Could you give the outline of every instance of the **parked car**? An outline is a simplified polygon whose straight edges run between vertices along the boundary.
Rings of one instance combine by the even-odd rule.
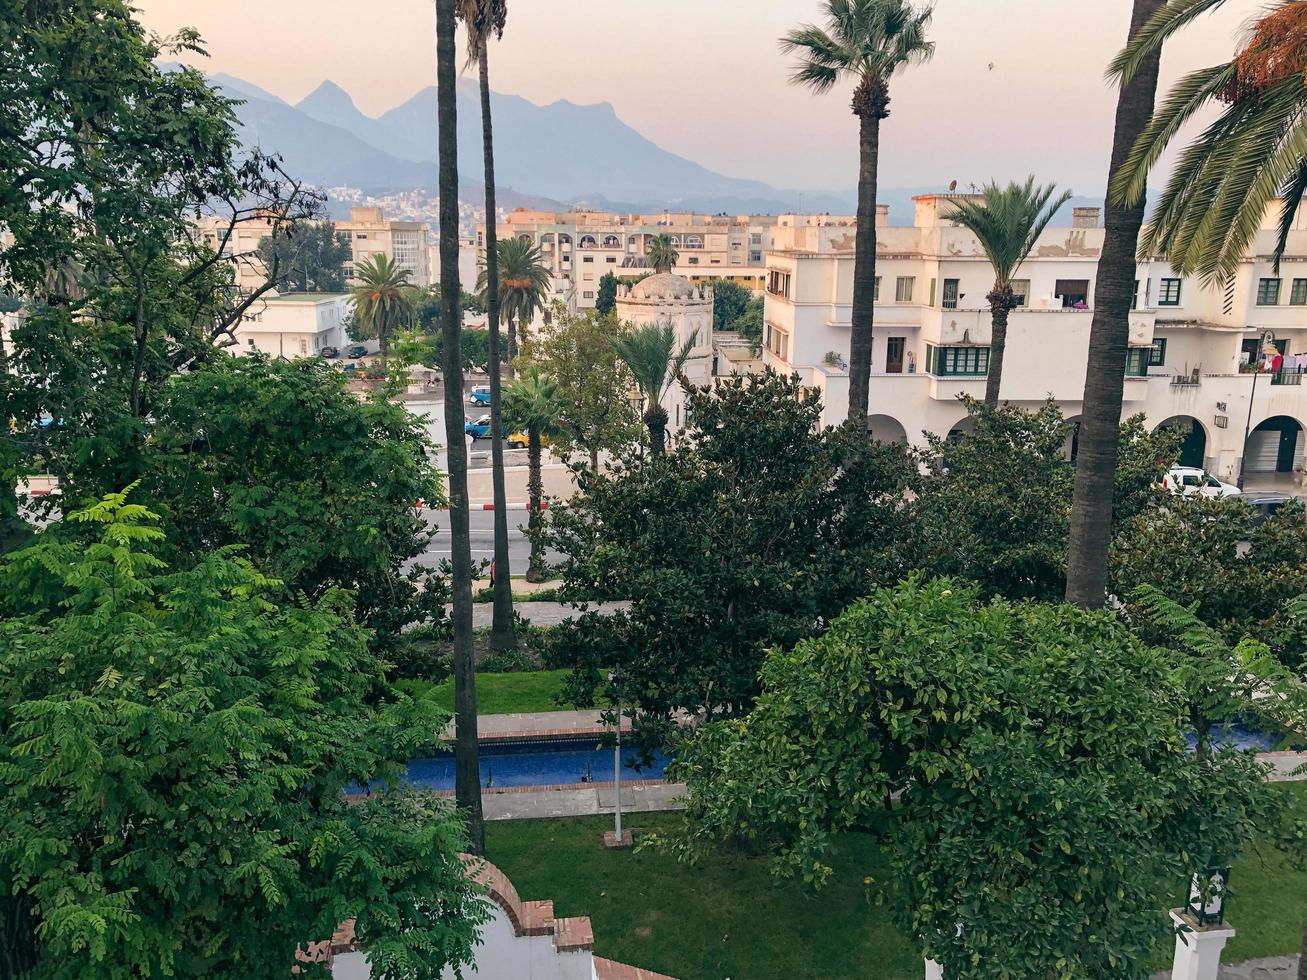
[[[489,406],[491,403],[491,388],[487,385],[479,385],[473,387],[469,400],[469,404],[480,406]]]
[[[365,345],[360,344],[356,344],[349,347],[347,350],[348,357],[352,359],[357,359],[366,356],[368,351]]]
[[[324,346],[319,353],[323,358],[332,359],[339,357],[339,349],[333,346]]]
[[[511,447],[519,449],[525,449],[529,448],[529,435],[525,432],[518,432],[507,435],[505,442]],[[541,435],[541,448],[546,448],[551,444],[551,440],[546,436]]]
[[[1295,501],[1294,497],[1278,491],[1251,491],[1243,495],[1242,499],[1257,511],[1252,519],[1253,526],[1263,523],[1281,508]]]
[[[491,420],[490,415],[486,414],[465,423],[465,432],[472,437],[474,441],[485,437],[491,432]]]
[[[358,365],[351,363],[347,363],[343,365],[343,371],[347,373],[352,373],[357,372]]]
[[[1240,495],[1241,491],[1235,486],[1225,483],[1210,475],[1200,468],[1194,467],[1177,466],[1170,469],[1162,485],[1174,493],[1188,496],[1198,494],[1209,497],[1227,497]]]

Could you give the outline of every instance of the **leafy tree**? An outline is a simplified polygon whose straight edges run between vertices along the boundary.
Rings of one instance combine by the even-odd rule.
[[[666,232],[650,237],[646,250],[646,262],[658,273],[671,273],[679,258],[679,253],[670,236]]]
[[[954,199],[955,211],[950,217],[976,236],[994,271],[995,279],[993,287],[986,297],[991,307],[992,333],[988,373],[984,402],[990,409],[998,405],[1002,376],[1008,316],[1018,304],[1011,283],[1047,225],[1072,195],[1068,190],[1055,198],[1056,184],[1037,187],[1032,174],[1024,185],[1011,182],[1005,189],[992,182],[983,187],[980,201],[963,198]]]
[[[634,383],[628,370],[611,342],[623,327],[613,317],[599,315],[597,310],[559,316],[555,321],[553,329],[524,347],[524,354],[529,363],[536,365],[555,382],[558,390],[559,411],[557,432],[552,436],[556,450],[563,458],[578,450],[588,455],[592,469],[597,469],[600,452],[614,453],[635,441],[639,435],[638,419],[628,399]]]
[[[348,239],[336,232],[334,222],[307,224],[278,231],[265,237],[258,245],[257,253],[266,268],[276,268],[283,271],[275,286],[282,292],[342,292],[346,287],[343,265],[351,258],[352,252]]]
[[[754,295],[752,291],[736,282],[724,279],[714,279],[709,283],[714,291],[713,318],[713,330],[734,330],[736,322],[744,315]]]
[[[1293,598],[1307,591],[1307,510],[1299,502],[1286,506],[1253,528],[1254,509],[1237,499],[1214,499],[1196,496],[1170,498],[1163,507],[1140,514],[1122,525],[1111,550],[1111,584],[1114,594],[1128,598],[1147,585],[1183,606],[1196,608],[1195,615],[1233,647],[1245,636],[1266,644],[1274,655],[1296,669],[1303,669],[1307,655],[1306,637],[1295,626],[1287,610]],[[1144,621],[1137,625],[1146,640],[1160,642],[1162,637]]]
[[[435,507],[445,500],[424,431],[414,416],[379,393],[363,401],[347,390],[344,375],[318,360],[282,361],[252,355],[224,360],[176,378],[159,393],[144,493],[166,515],[177,560],[240,543],[262,570],[285,583],[288,596],[303,595],[315,600],[334,588],[352,589],[360,622],[373,632],[373,649],[383,657],[393,653],[402,631],[419,622],[442,622],[447,590],[444,578],[409,564],[423,555],[432,534],[414,508],[420,498]]]
[[[897,921],[949,978],[1142,976],[1160,937],[1159,898],[1179,891],[1195,869],[1232,858],[1275,811],[1261,768],[1247,753],[1216,752],[1201,760],[1184,749],[1180,726],[1184,701],[1165,659],[1137,642],[1114,617],[1061,605],[982,601],[975,589],[945,579],[927,582],[915,577],[857,602],[821,635],[770,653],[762,669],[763,694],[747,719],[708,724],[685,746],[672,774],[688,781],[688,837],[680,843],[690,857],[709,843],[730,837],[777,850],[776,872],[825,883],[834,832],[860,826],[884,835],[891,865],[885,892]]]
[[[1114,474],[1118,464],[1119,436],[1129,335],[1129,314],[1134,301],[1138,238],[1144,215],[1144,202],[1125,204],[1111,194],[1106,205],[1104,242],[1094,285],[1094,311],[1091,325],[1070,534],[1068,539],[1066,600],[1088,608],[1100,608],[1106,600],[1108,553],[1113,527]],[[1156,50],[1140,62],[1138,71],[1121,86],[1117,105],[1108,179],[1109,187],[1124,168],[1134,146],[1147,125],[1154,109],[1161,50]],[[1168,5],[1166,0],[1133,0],[1128,39],[1137,38],[1151,17]]]
[[[416,315],[416,322],[425,351],[418,352],[417,361],[432,367],[439,367],[443,360],[444,350],[443,338],[440,328],[441,305],[438,295],[429,292],[419,300]],[[460,354],[462,366],[465,371],[489,371],[491,365],[490,350],[490,330],[464,328],[460,336]]]
[[[526,432],[528,437],[528,528],[532,545],[526,579],[536,583],[545,579],[544,551],[539,531],[544,505],[541,466],[542,439],[551,438],[560,431],[562,404],[557,383],[534,364],[526,370],[521,377],[507,386],[505,393],[505,425]]]
[[[360,283],[351,290],[354,308],[354,328],[350,334],[356,339],[378,339],[383,363],[387,360],[391,338],[400,330],[411,326],[415,319],[419,297],[418,290],[409,283],[411,276],[410,270],[402,268],[385,253],[376,253],[357,265],[355,269],[355,277]]]
[[[45,532],[0,565],[0,899],[6,973],[59,978],[161,976],[239,978],[287,974],[298,946],[328,936],[350,918],[374,968],[396,977],[432,976],[448,964],[470,961],[477,926],[487,916],[458,858],[463,833],[455,810],[439,799],[382,791],[355,806],[342,796],[348,787],[395,779],[403,761],[427,745],[444,721],[430,703],[393,694],[351,613],[349,593],[333,589],[292,603],[234,547],[216,549],[186,571],[168,567],[154,514],[118,493],[67,518],[91,531],[91,538]]]
[[[559,656],[576,670],[570,693],[582,702],[616,667],[627,703],[638,707],[641,725],[652,727],[678,710],[717,716],[747,711],[757,690],[757,671],[765,649],[810,635],[873,581],[895,581],[904,571],[893,548],[885,544],[911,516],[903,514],[904,489],[915,477],[916,465],[899,447],[871,443],[855,429],[819,430],[820,397],[804,391],[796,380],[771,373],[723,380],[711,394],[695,389],[689,399],[690,424],[678,449],[657,460],[626,451],[603,473],[585,470],[579,474],[580,492],[565,509],[549,511],[543,540],[563,556],[557,570],[569,589],[595,598],[632,600],[629,613],[612,617],[589,614],[565,628],[558,641]]]
[[[456,0],[436,0],[437,96],[441,316],[451,538],[453,660],[455,696],[455,797],[467,821],[471,848],[476,853],[484,853],[484,830],[478,757],[476,696],[472,620],[470,529],[461,352],[462,318],[458,301],[462,291],[458,272],[458,196],[456,80]]]
[[[651,450],[655,457],[661,456],[665,449],[665,436],[668,414],[662,402],[672,383],[678,379],[693,349],[696,337],[692,336],[677,350],[675,328],[669,323],[645,324],[613,336],[609,343],[630,372],[645,404],[643,419],[649,431]]]
[[[1156,207],[1139,249],[1150,255],[1164,255],[1180,274],[1200,274],[1210,282],[1223,282],[1236,275],[1271,204],[1279,204],[1278,235],[1273,253],[1277,270],[1307,186],[1302,121],[1307,95],[1302,84],[1302,36],[1307,27],[1307,8],[1293,0],[1276,0],[1249,26],[1242,46],[1230,62],[1195,71],[1178,81],[1134,146],[1127,163],[1113,178],[1112,193],[1125,202],[1142,206],[1149,173],[1188,120],[1219,104],[1225,106],[1219,118],[1192,141],[1181,156]],[[1112,64],[1112,72],[1126,84],[1158,53],[1166,40],[1202,14],[1222,6],[1225,0],[1197,0],[1159,9]]]
[[[601,316],[607,316],[615,311],[618,279],[612,272],[606,272],[600,279],[596,293],[595,311]]]
[[[860,163],[850,344],[850,395],[848,417],[865,425],[869,394],[875,293],[877,173],[881,122],[889,116],[889,79],[908,66],[930,59],[935,45],[925,38],[932,14],[931,7],[918,8],[906,0],[823,0],[828,26],[803,25],[781,38],[781,49],[799,55],[790,81],[826,94],[840,81],[849,77],[856,82],[851,108],[860,121]]]
[[[739,335],[749,340],[755,354],[759,353],[762,347],[764,300],[761,296],[755,296],[748,301],[744,313],[734,321],[733,328]]]
[[[551,283],[551,273],[543,263],[537,244],[514,237],[498,240],[497,248],[500,300],[502,310],[509,321],[508,352],[510,378],[513,372],[512,363],[517,358],[519,337],[525,340],[527,325],[545,304],[549,296]],[[483,262],[477,285],[478,292],[484,293],[486,284],[486,269]]]

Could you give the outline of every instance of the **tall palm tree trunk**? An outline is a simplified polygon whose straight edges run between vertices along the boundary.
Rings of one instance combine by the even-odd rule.
[[[644,412],[644,419],[650,435],[651,453],[655,458],[663,455],[665,451],[666,435],[666,429],[668,418],[667,411],[659,404],[655,404]]]
[[[516,322],[520,317],[520,313],[518,317],[510,316],[508,322],[508,358],[507,371],[510,379],[515,378],[515,362],[517,355],[517,335]]]
[[[994,409],[998,406],[1001,384],[1006,342],[1006,335],[1011,307],[1012,291],[1010,287],[996,287],[986,296],[991,308],[991,344],[984,402],[987,408]]]
[[[455,23],[454,0],[436,0],[437,68],[439,157],[440,286],[442,298],[441,315],[445,384],[445,413],[448,460],[453,590],[452,597],[453,663],[455,694],[455,799],[467,822],[469,847],[473,853],[484,853],[484,828],[479,779],[477,718],[473,640],[469,510],[461,344],[460,282],[458,272],[458,194],[455,65]]]
[[[860,121],[860,161],[850,342],[849,391],[849,419],[859,419],[864,429],[868,408],[873,338],[875,294],[877,182],[880,122],[886,111],[888,95],[885,83],[877,79],[864,79],[855,92],[852,105]]]
[[[1129,332],[1128,318],[1134,294],[1138,238],[1145,211],[1144,199],[1131,207],[1116,203],[1109,194],[1106,206],[1106,233],[1097,272],[1069,539],[1066,600],[1088,608],[1099,608],[1105,603],[1114,488]],[[1119,94],[1108,184],[1124,164],[1151,117],[1155,101],[1161,50],[1151,55]],[[1130,31],[1131,38],[1165,4],[1165,0],[1134,0]]]
[[[529,582],[539,582],[544,580],[545,574],[542,548],[538,537],[538,533],[542,518],[543,490],[541,463],[542,446],[540,430],[533,426],[528,431],[528,529],[530,540],[530,558],[526,577]]]
[[[488,37],[479,46],[480,105],[482,118],[485,185],[486,240],[490,244],[486,251],[486,299],[489,335],[489,359],[491,406],[492,477],[494,509],[494,555],[493,616],[490,643],[493,651],[516,649],[517,642],[514,628],[506,505],[502,417],[500,337],[495,174],[493,150],[493,131],[488,74]]]

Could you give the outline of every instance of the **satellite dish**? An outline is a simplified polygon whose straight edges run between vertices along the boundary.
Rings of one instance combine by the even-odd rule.
[[[951,192],[956,191],[958,183],[959,182],[955,179],[950,182],[948,190]]]

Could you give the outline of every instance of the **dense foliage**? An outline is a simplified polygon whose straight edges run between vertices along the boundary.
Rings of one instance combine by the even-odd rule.
[[[259,244],[256,253],[266,268],[276,268],[283,272],[275,287],[281,292],[343,292],[347,286],[343,266],[352,257],[352,249],[347,238],[336,231],[333,222],[307,224],[265,237]]]
[[[50,978],[169,976],[236,978],[287,975],[298,946],[327,937],[350,917],[375,969],[394,977],[432,976],[447,962],[469,959],[474,923],[483,918],[460,862],[461,821],[444,801],[384,793],[356,806],[344,801],[342,790],[395,774],[397,765],[433,741],[445,720],[430,703],[393,695],[353,616],[349,594],[335,588],[293,602],[233,547],[215,548],[187,570],[170,569],[161,556],[168,550],[153,515],[120,493],[68,517],[92,531],[90,545],[46,531],[0,565],[0,897],[7,976],[27,966]]]
[[[673,773],[689,782],[689,836],[679,843],[691,858],[702,842],[734,837],[778,851],[777,871],[823,882],[832,832],[862,825],[885,834],[893,872],[884,889],[898,921],[952,977],[1141,977],[1165,928],[1158,912],[1159,897],[1181,893],[1191,869],[1228,860],[1273,812],[1260,767],[1247,755],[1224,751],[1200,760],[1183,746],[1184,691],[1174,683],[1167,660],[1138,643],[1114,617],[1061,605],[988,603],[970,585],[914,578],[857,602],[821,636],[770,654],[762,670],[763,695],[748,718],[710,724],[689,743]]]
[[[916,468],[901,448],[872,444],[848,430],[817,430],[820,402],[794,380],[770,373],[721,382],[713,395],[693,391],[689,401],[690,425],[675,452],[652,458],[627,451],[605,473],[581,473],[581,493],[567,510],[550,510],[543,540],[563,555],[559,571],[567,587],[592,597],[632,599],[630,613],[611,617],[585,616],[567,629],[557,646],[577,670],[574,693],[583,698],[616,667],[625,693],[655,721],[679,709],[712,715],[747,710],[757,690],[757,670],[767,645],[792,643],[813,633],[872,581],[894,581],[902,570],[892,549],[885,546]]]

